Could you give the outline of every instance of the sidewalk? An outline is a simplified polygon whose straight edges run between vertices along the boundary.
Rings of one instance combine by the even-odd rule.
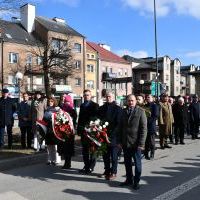
[[[5,134],[5,144],[6,144],[4,149],[0,149],[0,172],[3,171],[12,169],[29,165],[37,164],[42,163],[46,163],[47,155],[46,149],[39,152],[37,152],[33,149],[21,149],[20,138],[20,129],[16,126],[14,127],[13,128],[13,147],[12,149],[8,149],[7,146],[7,134]],[[78,146],[79,143],[80,145],[80,137],[76,135],[75,140]]]

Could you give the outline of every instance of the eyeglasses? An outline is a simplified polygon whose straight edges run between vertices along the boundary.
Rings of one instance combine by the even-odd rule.
[[[90,96],[90,94],[84,94],[84,96]]]

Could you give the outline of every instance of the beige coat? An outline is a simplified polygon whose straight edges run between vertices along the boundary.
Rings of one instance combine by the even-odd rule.
[[[168,103],[164,103],[160,102],[160,107],[159,124],[159,131],[160,135],[163,135],[168,136],[172,134],[172,125],[174,122],[173,114],[172,112],[172,108],[170,104]]]
[[[47,100],[45,99],[38,101],[37,100],[33,100],[31,104],[31,113],[30,113],[32,124],[32,128],[33,134],[36,130],[36,120],[42,120],[44,115],[44,113],[47,107]]]

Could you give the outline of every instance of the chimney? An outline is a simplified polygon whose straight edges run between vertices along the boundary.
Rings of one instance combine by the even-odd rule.
[[[111,47],[108,45],[99,43],[98,45],[103,48],[109,51],[111,51]]]
[[[33,32],[35,27],[34,25],[35,17],[35,6],[30,4],[27,4],[23,5],[20,9],[20,13],[21,23],[23,26],[27,31],[29,33]]]
[[[53,20],[59,23],[61,23],[65,24],[66,23],[64,19],[56,17],[54,17]]]

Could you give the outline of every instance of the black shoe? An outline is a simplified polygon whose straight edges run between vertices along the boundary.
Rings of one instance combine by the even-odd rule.
[[[166,148],[163,146],[159,147],[163,150]]]
[[[119,187],[120,186],[131,186],[133,183],[130,181],[125,180],[127,181],[120,183]]]
[[[172,147],[168,145],[164,145],[164,148],[172,148]]]
[[[134,190],[138,190],[140,187],[139,183],[134,183],[133,188]]]
[[[180,142],[181,145],[185,145],[185,143],[184,142]]]
[[[64,165],[63,164],[62,169],[70,169],[71,167],[71,165]]]
[[[51,161],[49,161],[45,164],[50,165],[51,165]]]
[[[90,174],[94,171],[92,169],[88,169],[82,168],[84,169],[79,170],[79,173],[84,174]]]
[[[150,159],[154,159],[154,157],[155,153],[153,152],[151,152],[150,155]]]
[[[150,157],[149,156],[145,156],[146,161],[147,160],[150,160]]]

